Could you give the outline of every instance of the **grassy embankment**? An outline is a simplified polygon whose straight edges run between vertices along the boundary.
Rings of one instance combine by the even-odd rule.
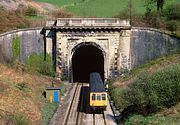
[[[0,27],[0,32],[4,32],[9,30],[30,27],[34,27],[41,26],[45,25],[45,21],[47,18],[58,17],[69,17],[69,14],[74,16],[75,17],[112,17],[125,18],[125,19],[129,18],[129,11],[128,7],[129,1],[123,0],[102,0],[88,0],[34,0],[40,2],[45,2],[50,3],[64,10],[51,12],[49,16],[38,16],[38,9],[33,7],[23,8],[19,8],[18,10],[14,11],[8,11],[1,8],[0,9],[0,20],[1,18]],[[148,14],[146,14],[146,0],[132,0],[132,25],[135,26],[152,27],[156,28],[167,29],[171,31],[178,31],[175,33],[179,33],[180,29],[179,13],[178,9],[180,5],[178,0],[166,0],[165,4],[163,8],[163,13],[161,16],[161,20],[157,19],[156,9],[156,5],[154,4],[152,8],[152,12]],[[53,15],[54,12],[56,16]],[[167,13],[167,11],[169,12],[171,13]]]
[[[48,86],[51,82],[51,78],[50,78],[43,76],[38,76],[30,74],[25,71],[24,71],[16,66],[12,68],[12,66],[7,66],[3,64],[0,64],[0,70],[1,68],[0,77],[0,124],[12,124],[10,123],[17,124],[22,124],[36,125],[40,124],[42,119],[42,122],[47,121],[47,117],[42,116],[42,115],[51,114],[52,116],[53,110],[57,107],[53,104],[54,105],[49,105],[49,104],[44,98],[42,94],[46,86]],[[45,112],[47,113],[45,114],[44,112],[45,110],[49,110]]]
[[[173,54],[175,55],[165,56],[152,61],[144,65],[138,67],[134,69],[129,73],[127,73],[124,77],[120,77],[110,82],[111,86],[111,96],[114,101],[116,106],[122,113],[123,121],[125,125],[153,125],[170,125],[168,124],[177,125],[180,123],[180,98],[179,94],[180,90],[180,54]]]
[[[38,124],[46,125],[49,120],[49,118],[51,118],[53,113],[57,106],[57,104],[52,104],[47,101],[46,100],[42,94],[44,92],[45,88],[46,87],[51,85],[51,81],[53,80],[54,72],[52,68],[52,63],[51,58],[48,54],[47,57],[47,61],[48,62],[44,63],[42,54],[38,55],[37,54],[33,54],[26,59],[26,63],[21,65],[18,61],[18,60],[20,53],[20,39],[17,37],[15,37],[12,42],[13,62],[10,64],[0,64],[0,70],[1,68],[0,77],[0,125],[8,124],[19,125],[40,125]],[[64,87],[63,83],[61,86]]]
[[[179,7],[180,9],[180,4],[178,0],[166,0],[164,5],[163,7],[163,11],[161,14],[160,19],[159,16],[158,16],[155,3],[151,5],[150,4],[151,11],[147,13],[147,0],[132,0],[132,26],[149,27],[172,31],[175,31],[176,35],[180,33],[180,25],[179,17],[180,13]],[[63,0],[35,0],[37,1],[50,3],[60,7],[62,9],[66,10],[70,12],[75,16],[73,17],[117,17],[123,19],[129,19],[130,15],[129,8],[129,0],[77,0],[67,0],[69,1]]]
[[[34,1],[45,2],[50,3],[60,7],[66,9],[71,12],[77,16],[84,16],[101,17],[112,17],[116,15],[121,11],[122,11],[128,7],[128,0],[91,0],[52,0],[36,0]],[[146,10],[145,3],[146,0],[132,0],[132,5],[136,14],[140,14],[142,15],[144,14]],[[178,3],[178,0],[166,0],[166,2],[165,7],[170,4],[174,3]]]
[[[20,8],[16,10],[12,11],[13,10],[6,10],[2,8],[0,8],[0,33],[7,32],[5,31],[20,29],[24,28],[33,27],[44,26],[45,24],[46,17],[40,16],[37,15],[38,11],[36,8],[32,7],[28,6],[30,7],[25,8],[24,6],[24,8]]]

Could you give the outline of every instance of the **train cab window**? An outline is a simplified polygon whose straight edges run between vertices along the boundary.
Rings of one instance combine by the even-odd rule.
[[[104,94],[102,94],[102,100],[106,100],[106,95]]]
[[[101,97],[99,93],[97,96],[97,100],[101,100]]]
[[[92,100],[96,100],[96,95],[94,94],[92,94]]]

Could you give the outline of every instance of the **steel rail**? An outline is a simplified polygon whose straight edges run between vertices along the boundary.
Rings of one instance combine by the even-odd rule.
[[[64,125],[68,125],[67,124],[70,114],[72,107],[75,97],[76,93],[77,93],[78,85],[77,83],[75,90],[72,100],[70,103],[71,103],[69,108],[67,116],[65,117],[65,121]]]

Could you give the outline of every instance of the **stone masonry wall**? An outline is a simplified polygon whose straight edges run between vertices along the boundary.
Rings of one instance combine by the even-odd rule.
[[[165,55],[178,52],[180,51],[180,39],[176,37],[173,37],[164,33],[163,33],[158,30],[150,28],[138,28],[134,27],[132,28],[131,45],[131,63],[132,67],[133,67],[146,63],[151,60],[161,56],[164,55]]]
[[[89,43],[96,46],[97,48],[97,46],[101,47],[99,48],[102,52],[104,56],[105,65],[104,63],[105,78],[109,77],[109,76],[113,75],[115,66],[114,63],[116,61],[114,56],[118,49],[120,36],[118,32],[116,33],[97,33],[93,34],[85,33],[85,37],[80,34],[73,35],[70,33],[62,33],[58,32],[56,36],[57,36],[57,53],[58,51],[57,60],[57,65],[58,63],[56,70],[57,72],[61,72],[60,68],[61,69],[63,70],[63,74],[69,78],[70,80],[71,78],[71,61],[74,51],[73,53],[73,49],[74,49],[79,45],[81,46],[81,43],[85,43],[83,45],[87,43]]]
[[[2,61],[2,57],[5,61],[9,62],[12,61],[12,44],[13,38],[18,37],[19,37],[20,41],[20,61],[23,62],[25,61],[25,58],[33,53],[39,53],[43,52],[44,46],[43,37],[40,33],[42,29],[43,28],[33,28],[29,29],[25,29],[17,30],[1,34],[0,35],[0,55],[1,59],[0,61]]]
[[[57,72],[62,72],[58,69],[63,69],[68,76],[67,77],[71,78],[71,60],[73,53],[73,49],[78,45],[82,43],[89,42],[93,44],[95,43],[102,51],[104,55],[105,62],[104,66],[105,72],[105,78],[113,77],[116,72],[121,72],[121,69],[130,69],[136,66],[146,63],[151,60],[166,54],[175,53],[180,51],[180,39],[175,37],[170,36],[155,29],[147,28],[137,28],[133,27],[132,30],[122,30],[121,32],[99,33],[97,32],[93,34],[90,33],[80,34],[63,33],[59,32],[55,33],[55,35],[51,34],[48,30],[46,33],[47,47],[47,53],[52,53],[52,43],[53,39],[56,40],[57,50],[56,49],[57,54],[56,61],[56,68]],[[39,53],[43,52],[44,46],[43,36],[41,33],[42,28],[33,28],[27,29],[17,30],[5,33],[0,35],[0,63],[3,60],[8,61],[12,61],[12,41],[17,35],[20,39],[20,61],[23,62],[25,61],[25,58],[33,53]]]

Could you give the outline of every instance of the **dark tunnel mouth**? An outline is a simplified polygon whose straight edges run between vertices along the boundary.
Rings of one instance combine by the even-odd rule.
[[[84,83],[82,82],[89,83],[89,76],[91,72],[98,72],[101,76],[103,82],[104,80],[104,57],[101,49],[97,48],[96,46],[90,45],[81,45],[80,47],[76,49],[72,57],[72,66],[73,82],[77,82]]]

